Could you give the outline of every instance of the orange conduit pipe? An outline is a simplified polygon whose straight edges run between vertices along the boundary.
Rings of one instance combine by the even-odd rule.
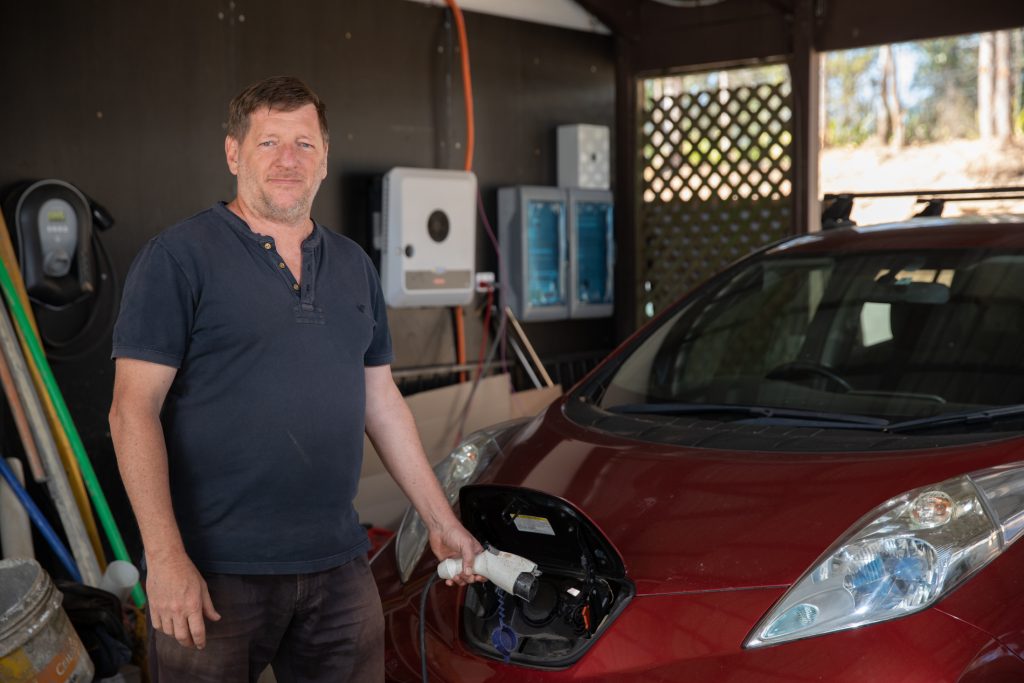
[[[457,30],[459,43],[466,118],[466,144],[464,164],[464,170],[468,172],[472,170],[475,142],[475,130],[468,42],[466,34],[464,19],[460,8],[455,0],[447,0],[447,4],[453,15]],[[458,365],[466,364],[464,311],[460,305],[454,309],[455,313],[456,339],[456,360]],[[460,383],[466,381],[466,372],[459,372]]]
[[[472,170],[475,143],[475,131],[471,76],[470,71],[468,42],[462,12],[455,0],[447,0],[448,5],[453,14],[458,34],[466,116],[467,137],[465,155],[464,170],[468,171]]]
[[[69,438],[61,422],[52,398],[47,390],[41,372],[32,356],[28,342],[24,335],[30,332],[24,329],[18,336],[32,379],[56,443],[57,449],[68,477],[68,482],[101,571],[107,569],[102,543],[82,474]],[[41,340],[31,307],[6,223],[0,213],[0,258],[6,266],[18,299],[21,303],[35,338]]]

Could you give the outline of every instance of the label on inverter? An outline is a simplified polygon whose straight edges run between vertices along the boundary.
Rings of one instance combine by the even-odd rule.
[[[405,272],[405,290],[419,290],[467,289],[471,284],[472,280],[472,273],[467,270],[452,270],[448,271],[426,270],[410,270]]]

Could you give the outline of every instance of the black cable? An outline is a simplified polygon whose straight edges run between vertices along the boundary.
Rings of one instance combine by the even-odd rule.
[[[487,375],[494,361],[494,356],[498,348],[505,330],[506,317],[502,315],[500,324],[492,342],[490,349],[482,366],[480,371],[473,380],[472,387],[461,412],[458,424],[456,439],[452,447],[453,449],[457,447],[464,437],[466,423],[468,419],[469,409],[480,382],[483,376]]]
[[[427,597],[430,589],[438,578],[437,572],[432,572],[422,592],[420,602],[419,638],[421,662],[421,679],[423,683],[428,683],[427,659],[426,654],[425,622]]]

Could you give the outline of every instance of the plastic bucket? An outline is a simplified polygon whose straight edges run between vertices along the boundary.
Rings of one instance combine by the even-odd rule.
[[[93,666],[66,614],[61,607],[62,595],[39,565],[33,560],[0,560],[0,681],[7,683],[90,683],[94,673]]]

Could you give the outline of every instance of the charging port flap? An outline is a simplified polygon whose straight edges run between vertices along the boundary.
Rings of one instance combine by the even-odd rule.
[[[460,509],[464,526],[484,544],[537,562],[539,572],[537,591],[529,602],[497,590],[492,582],[473,584],[467,592],[462,615],[462,633],[468,644],[481,655],[541,668],[563,668],[577,661],[635,593],[620,556],[592,522],[565,500],[530,489],[489,485],[468,485],[460,491]],[[510,628],[516,636],[498,649],[493,633]]]

